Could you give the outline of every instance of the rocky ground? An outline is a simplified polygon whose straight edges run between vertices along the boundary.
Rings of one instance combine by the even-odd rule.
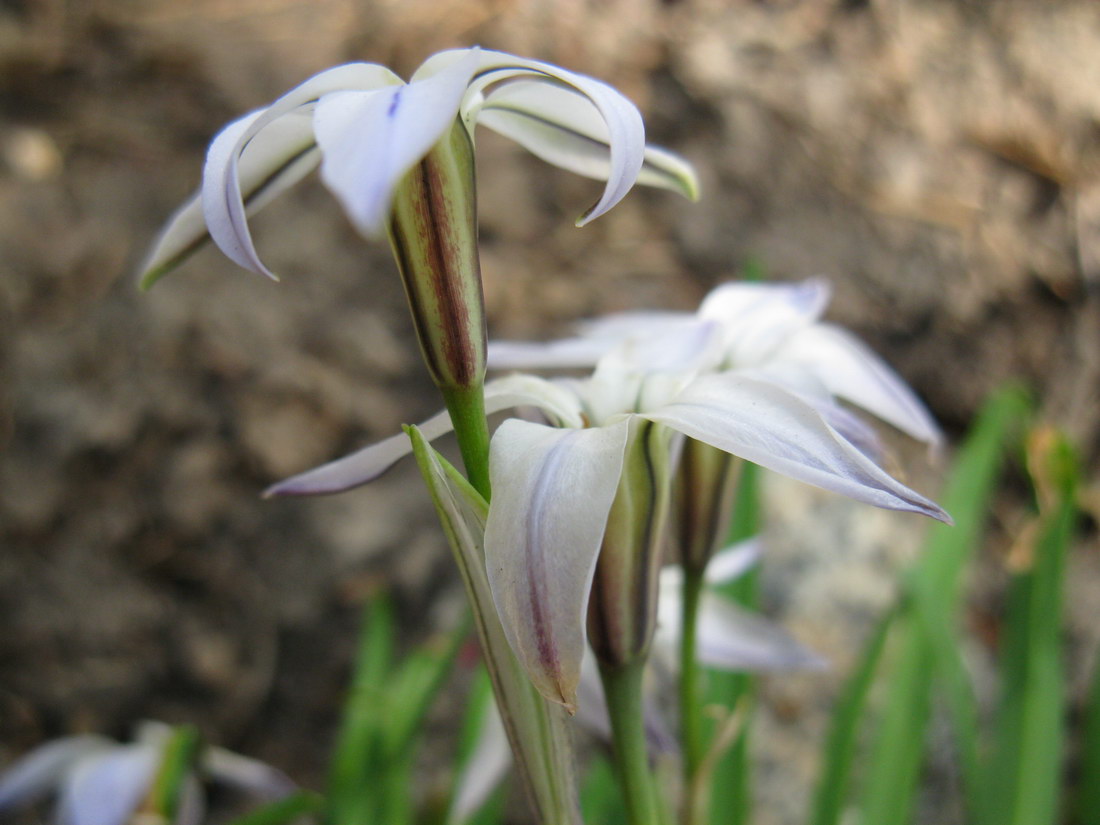
[[[1071,432],[1095,467],[1100,438],[1100,7],[1090,1],[806,0],[802,2],[466,0],[171,1],[167,0],[19,0],[0,5],[0,765],[42,739],[79,729],[121,734],[139,717],[198,722],[211,738],[273,761],[306,783],[318,783],[364,594],[384,582],[395,587],[413,639],[445,621],[458,604],[455,579],[412,467],[401,467],[365,491],[324,500],[260,501],[256,493],[270,482],[391,432],[438,406],[419,362],[387,249],[364,245],[319,185],[297,188],[256,221],[258,245],[284,282],[271,285],[207,251],[146,296],[136,292],[133,271],[160,223],[197,182],[205,144],[220,125],[330,64],[360,58],[384,63],[406,75],[437,48],[475,43],[550,60],[615,82],[644,110],[652,139],[686,155],[699,167],[704,198],[694,206],[663,192],[639,192],[583,231],[571,225],[598,187],[545,166],[492,134],[478,139],[485,295],[495,335],[533,338],[558,333],[578,317],[637,307],[691,308],[710,286],[754,264],[778,280],[825,274],[836,286],[830,318],[849,325],[899,367],[955,437],[989,391],[1012,377],[1034,388],[1046,417]],[[863,513],[807,490],[776,486],[769,505],[777,550],[765,570],[769,607],[838,664],[832,674],[767,685],[769,736],[760,737],[764,823],[797,822],[829,696],[916,540],[911,519]],[[1076,558],[1072,610],[1083,635],[1098,598],[1095,545]],[[911,477],[931,493],[939,471],[914,452]],[[809,511],[816,521],[808,533],[791,514]]]

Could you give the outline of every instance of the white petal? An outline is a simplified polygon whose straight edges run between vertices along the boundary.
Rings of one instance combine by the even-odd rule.
[[[687,387],[670,405],[642,415],[676,429],[686,435],[796,479],[848,496],[879,507],[920,513],[949,522],[949,517],[939,506],[895,480],[834,431],[814,408],[779,386],[733,372],[702,377]]]
[[[510,419],[499,427],[491,442],[490,475],[494,493],[486,528],[486,564],[495,602],[511,646],[538,689],[549,699],[569,706],[573,705],[585,643],[585,617],[591,583],[608,515],[620,477],[629,423],[626,419],[612,426],[580,430],[562,430]]]
[[[97,735],[78,735],[48,742],[36,748],[11,765],[0,777],[0,812],[19,806],[32,803],[56,787],[76,762],[92,753],[112,749],[117,746],[111,739]]]
[[[473,116],[482,101],[481,92],[495,83],[515,78],[532,78],[572,88],[590,100],[606,125],[610,154],[607,184],[599,201],[578,219],[578,225],[582,225],[604,213],[621,200],[638,179],[645,159],[645,145],[644,126],[637,108],[619,92],[598,80],[568,71],[554,65],[493,51],[481,50],[478,55],[478,70],[472,80],[465,99],[471,110],[463,114]],[[455,52],[445,52],[429,58],[414,77],[429,76],[455,60]]]
[[[881,359],[861,342],[845,330],[832,325],[816,325],[800,331],[790,338],[777,352],[775,357],[803,365],[814,370],[830,392],[863,408],[917,439],[933,445],[942,443],[942,434],[929,412],[901,378]]]
[[[548,163],[589,178],[606,181],[611,173],[608,128],[600,112],[589,98],[578,92],[541,81],[520,79],[505,84],[487,93],[480,106],[477,122],[515,141]],[[636,183],[676,191],[694,201],[698,196],[698,182],[692,167],[680,157],[657,147],[646,147],[642,167]]]
[[[173,825],[203,825],[206,813],[206,808],[204,792],[200,781],[193,775],[188,775],[184,780]]]
[[[279,126],[272,133],[270,148],[264,135],[272,124],[301,108],[310,107],[325,95],[340,90],[378,88],[402,83],[401,79],[384,67],[373,64],[355,63],[336,67],[314,76],[279,99],[268,108],[257,111],[227,126],[214,140],[209,148],[203,176],[202,203],[206,223],[212,239],[230,259],[247,269],[273,277],[258,257],[248,228],[242,192],[241,158],[254,139],[262,142],[256,157],[274,159],[286,154],[281,141],[299,130],[296,126],[288,127],[285,133]]]
[[[265,497],[280,495],[317,495],[341,492],[370,482],[382,475],[399,460],[412,452],[412,445],[403,432],[341,458],[279,482],[263,492]],[[529,406],[541,409],[555,422],[564,426],[578,427],[583,425],[577,398],[560,386],[534,376],[514,375],[488,382],[485,387],[485,408],[488,415],[514,407]],[[448,413],[443,411],[418,426],[426,439],[432,440],[452,431],[453,426]]]
[[[481,727],[478,733],[476,745],[458,779],[454,798],[447,819],[448,825],[461,825],[480,809],[507,774],[512,764],[512,758],[506,730],[495,702],[488,696],[489,705],[485,711]]]
[[[697,631],[697,650],[699,662],[707,666],[732,671],[777,671],[824,667],[824,660],[803,646],[780,627],[712,593],[704,593],[701,601]]]
[[[203,751],[202,766],[213,780],[237,789],[246,791],[255,796],[266,799],[278,799],[293,793],[298,786],[282,771],[259,760],[247,757],[219,747],[208,747]]]
[[[757,536],[737,543],[718,552],[711,558],[706,568],[705,577],[706,582],[710,584],[719,584],[732,581],[744,575],[758,563],[763,553],[764,547],[763,541]]]
[[[78,764],[64,786],[59,808],[58,819],[60,825],[126,825],[149,791],[161,754],[160,749],[152,745],[132,745],[114,750],[109,753],[88,757]]]
[[[241,196],[248,216],[254,213],[309,174],[320,161],[320,153],[316,146],[308,112],[294,111],[271,123],[245,147],[240,159],[239,172]],[[210,239],[203,208],[201,191],[191,197],[174,213],[160,233],[140,269],[142,289],[148,288],[163,275],[175,268]]]
[[[433,76],[404,85],[373,92],[340,92],[327,95],[318,103],[313,123],[315,134],[323,155],[321,178],[341,202],[348,216],[360,231],[369,237],[379,237],[385,234],[394,189],[408,170],[418,163],[456,122],[467,86],[477,66],[477,53],[472,51],[463,59]]]

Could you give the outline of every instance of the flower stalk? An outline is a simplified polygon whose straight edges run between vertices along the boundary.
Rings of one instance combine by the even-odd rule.
[[[657,825],[661,821],[659,805],[649,765],[643,713],[642,692],[644,660],[640,659],[621,666],[608,666],[601,663],[600,673],[604,688],[611,725],[614,756],[626,809],[628,825]]]

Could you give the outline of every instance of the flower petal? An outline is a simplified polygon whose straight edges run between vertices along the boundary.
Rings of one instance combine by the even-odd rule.
[[[240,158],[239,175],[241,195],[247,214],[251,215],[310,173],[320,163],[320,153],[316,146],[309,117],[306,112],[294,111],[273,122],[245,148]],[[147,290],[161,277],[177,267],[210,239],[204,214],[201,192],[197,192],[182,205],[168,221],[156,240],[141,267],[140,287]]]
[[[477,122],[518,143],[546,162],[583,176],[606,181],[611,173],[608,127],[599,110],[589,98],[575,91],[542,81],[520,79],[504,84],[486,94],[477,116]],[[647,145],[637,183],[675,191],[692,200],[698,200],[698,181],[692,167],[676,154]]]
[[[257,157],[274,161],[285,156],[287,136],[301,134],[300,121],[294,125],[269,131],[269,127],[296,110],[310,107],[327,94],[346,89],[374,89],[403,83],[390,69],[374,64],[354,63],[335,67],[312,77],[280,98],[268,108],[260,110],[230,124],[214,140],[209,148],[203,176],[202,203],[206,223],[212,239],[230,259],[249,270],[274,277],[259,259],[248,228],[242,192],[242,156],[253,142],[261,141],[255,150]],[[280,163],[269,168],[269,173],[280,167]]]
[[[753,537],[739,542],[715,553],[708,563],[705,573],[705,581],[710,584],[720,584],[732,581],[742,576],[758,563],[763,553],[764,548],[763,541],[758,537]]]
[[[574,704],[585,642],[585,616],[593,574],[609,512],[620,479],[629,420],[606,427],[579,430],[557,429],[512,419],[504,422],[491,439],[490,472],[494,495],[486,527],[486,564],[495,602],[510,644],[543,696],[570,707]]]
[[[496,705],[491,696],[487,696],[488,703],[484,711],[475,746],[457,780],[455,793],[447,816],[447,825],[462,825],[478,811],[505,777],[512,764],[511,753],[506,730]]]
[[[817,669],[825,666],[824,660],[798,642],[779,626],[712,593],[704,593],[701,601],[697,627],[697,652],[700,663],[710,667],[734,671],[782,671],[798,669]],[[669,626],[668,633],[675,629]],[[674,638],[680,638],[677,631]]]
[[[706,443],[796,479],[848,496],[879,507],[920,513],[950,523],[950,518],[938,505],[899,483],[839,435],[814,408],[777,385],[735,373],[701,377],[681,392],[671,404],[642,415]]]
[[[313,122],[315,134],[323,155],[321,179],[341,202],[351,221],[366,236],[376,238],[385,234],[394,189],[400,180],[440,139],[455,123],[468,84],[477,66],[477,50],[471,50],[466,56],[433,76],[404,85],[377,91],[351,91],[328,94],[318,103]]]
[[[598,111],[606,125],[610,156],[607,183],[600,199],[578,219],[577,224],[583,225],[601,215],[621,200],[637,180],[645,160],[645,145],[644,126],[638,109],[620,93],[608,85],[589,77],[571,72],[551,64],[522,58],[500,52],[481,50],[478,54],[478,68],[467,91],[464,118],[476,117],[476,110],[483,100],[481,92],[495,83],[519,77],[536,78],[542,81],[570,87],[589,99]],[[432,57],[418,70],[413,79],[432,75],[455,60],[456,52],[443,52]]]
[[[263,799],[275,800],[289,795],[297,789],[297,784],[282,771],[264,762],[218,747],[208,747],[202,753],[202,766],[213,780],[236,789],[243,790]]]
[[[934,446],[942,443],[942,433],[929,412],[901,378],[886,363],[854,336],[839,327],[821,324],[805,328],[788,339],[776,353],[776,358],[798,363],[814,371],[830,392],[863,408],[911,436]]]
[[[379,477],[400,459],[413,451],[405,434],[398,434],[343,457],[277,483],[264,492],[265,497],[280,495],[317,495],[341,492],[367,483]],[[555,384],[533,376],[515,375],[488,382],[485,387],[485,406],[487,415],[518,406],[531,406],[540,409],[554,421],[564,426],[580,427],[583,423],[575,396]],[[454,427],[447,412],[441,412],[418,426],[426,439],[433,440],[451,431]]]
[[[48,742],[34,749],[10,766],[0,777],[0,812],[34,802],[57,786],[76,762],[93,753],[118,747],[111,739],[97,735],[78,735]]]
[[[148,792],[162,753],[157,746],[144,744],[120,747],[108,753],[87,757],[78,764],[64,785],[59,807],[58,820],[60,825],[126,825]]]

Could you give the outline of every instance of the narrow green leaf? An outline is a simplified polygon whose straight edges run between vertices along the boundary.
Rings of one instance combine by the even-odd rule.
[[[1051,431],[1040,431],[1031,440],[1028,461],[1040,506],[1040,525],[1029,569],[1017,575],[1011,585],[1002,657],[1002,699],[998,710],[995,752],[989,767],[989,797],[998,821],[1010,825],[1043,825],[1058,821],[1064,744],[1065,691],[1062,634],[1065,563],[1077,520],[1076,496],[1078,480],[1075,458],[1066,440]]]
[[[858,729],[864,718],[869,690],[883,653],[888,633],[895,617],[895,612],[888,612],[882,619],[865,645],[856,668],[849,677],[842,690],[835,706],[822,753],[822,769],[809,819],[810,825],[837,825],[841,820],[847,794],[856,749]]]
[[[592,760],[585,777],[581,791],[581,805],[585,821],[602,825],[626,825],[625,809],[619,784],[616,779],[614,770],[609,760],[601,756]]]
[[[229,825],[283,825],[297,821],[304,816],[320,813],[324,808],[324,800],[320,795],[310,791],[300,791],[282,799],[268,803],[257,809],[230,821]]]
[[[193,775],[201,750],[201,737],[197,728],[188,724],[173,729],[163,749],[163,756],[150,792],[149,807],[166,822],[173,822],[176,816],[184,788],[189,776]]]
[[[363,625],[353,678],[346,701],[330,770],[327,821],[336,825],[348,822],[370,822],[377,814],[378,797],[376,779],[387,767],[383,759],[381,738],[387,715],[387,682],[391,666],[395,632],[392,603],[383,595],[378,595],[365,604]]]
[[[751,809],[751,762],[749,755],[752,715],[750,710],[741,733],[715,769],[710,806],[712,825],[742,825],[749,821]],[[760,528],[760,467],[743,460],[732,512],[728,536],[731,544],[756,536]],[[717,704],[729,710],[748,696],[750,709],[754,706],[752,699],[756,684],[751,676],[706,669],[706,704]],[[741,577],[722,586],[720,591],[736,602],[750,608],[757,604],[758,572],[754,570]],[[712,741],[717,726],[711,718],[705,722],[705,740]]]
[[[910,821],[924,750],[925,731],[929,717],[931,696],[931,652],[924,637],[914,626],[912,616],[902,616],[897,619],[898,651],[892,669],[886,704],[881,712],[865,779],[861,813],[863,825],[901,825]]]
[[[939,523],[931,524],[923,553],[906,580],[911,608],[930,651],[937,687],[943,691],[958,747],[966,804],[972,824],[1000,825],[997,821],[988,819],[980,758],[978,707],[959,644],[959,617],[963,596],[961,574],[980,546],[991,500],[1006,454],[1019,442],[1021,431],[1031,409],[1027,396],[1017,388],[1009,387],[993,395],[983,407],[959,451],[941,501],[957,522],[951,527]]]
[[[1096,781],[1100,774],[1100,660],[1099,658],[1093,672],[1085,715],[1085,722],[1081,744],[1080,771],[1075,801],[1075,825],[1100,825],[1100,781]]]

